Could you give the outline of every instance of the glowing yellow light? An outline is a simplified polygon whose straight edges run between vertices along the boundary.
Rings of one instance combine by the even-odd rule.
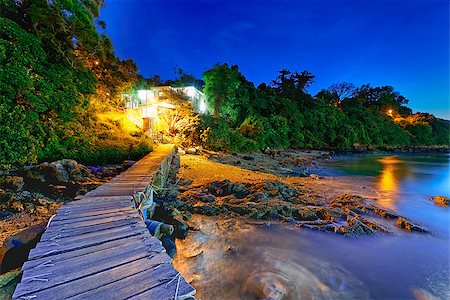
[[[161,108],[175,109],[175,106],[172,104],[164,102],[162,102],[156,105]]]
[[[99,65],[99,61],[95,61],[95,65]]]
[[[138,90],[138,97],[141,101],[145,101],[146,99],[147,91],[145,90]]]
[[[393,156],[389,156],[381,158],[378,162],[382,163],[383,167],[379,179],[378,177],[377,187],[381,194],[383,198],[378,200],[380,205],[389,209],[396,209],[396,202],[398,195],[398,165],[400,162],[397,157]]]
[[[145,118],[153,118],[157,116],[157,106],[152,105],[150,106],[146,106],[142,107],[142,117]]]

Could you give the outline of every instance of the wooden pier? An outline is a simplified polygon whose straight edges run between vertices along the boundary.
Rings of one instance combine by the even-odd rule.
[[[174,268],[160,241],[149,233],[143,221],[143,212],[137,209],[144,203],[136,203],[137,199],[151,200],[156,179],[161,184],[161,176],[166,175],[176,148],[172,145],[160,145],[151,153],[112,180],[72,202],[61,207],[51,220],[47,229],[35,249],[31,250],[28,260],[22,267],[23,276],[14,293],[13,299],[135,299],[191,299],[196,292]]]

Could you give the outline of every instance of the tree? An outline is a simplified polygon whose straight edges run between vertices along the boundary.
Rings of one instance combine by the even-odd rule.
[[[306,90],[314,81],[315,76],[311,72],[307,70],[300,72],[302,73],[288,71],[290,70],[282,69],[284,70],[279,71],[279,75],[272,81],[271,86],[276,92],[278,96],[290,99],[296,102],[300,108],[304,108],[306,105],[312,98],[309,94],[307,94]]]
[[[237,102],[237,96],[240,86],[239,74],[237,65],[230,67],[226,64],[217,64],[211,69],[204,72],[203,79],[205,82],[205,86],[203,90],[206,96],[207,102],[216,117],[221,116],[235,118],[236,111],[233,111],[233,107]]]

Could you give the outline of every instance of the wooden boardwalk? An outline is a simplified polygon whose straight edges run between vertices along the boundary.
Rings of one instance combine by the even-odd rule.
[[[160,171],[165,159],[174,153],[174,145],[160,145],[157,149],[114,179],[74,201],[61,207],[50,223],[35,249],[31,250],[28,260],[22,267],[23,276],[14,293],[13,299],[162,299],[190,299],[196,292],[174,268],[159,239],[150,235],[138,210],[133,208],[134,197],[137,192],[144,192],[148,187],[154,174]]]

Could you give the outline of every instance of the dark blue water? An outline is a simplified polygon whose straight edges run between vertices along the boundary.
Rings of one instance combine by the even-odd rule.
[[[342,157],[325,162],[325,167],[319,170],[324,175],[365,187],[364,191],[377,199],[379,205],[393,210],[431,229],[433,234],[410,233],[400,230],[394,234],[352,239],[337,235],[286,227],[261,227],[249,226],[242,222],[228,224],[229,220],[216,221],[218,219],[195,216],[200,231],[191,235],[182,247],[201,250],[201,255],[182,260],[187,277],[194,278],[193,285],[197,288],[202,299],[260,299],[269,296],[275,299],[450,299],[450,208],[436,205],[427,198],[434,195],[450,196],[449,187],[449,154],[421,155],[373,155]]]

